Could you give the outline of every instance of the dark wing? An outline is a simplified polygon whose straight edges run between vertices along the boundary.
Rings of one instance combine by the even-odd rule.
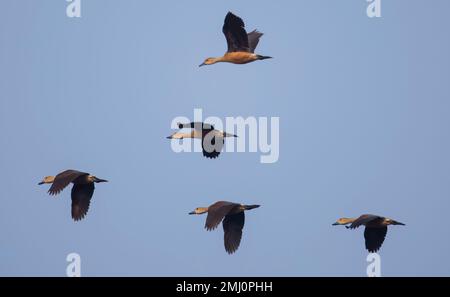
[[[365,244],[367,250],[371,253],[377,252],[379,250],[383,243],[385,239],[385,237],[387,233],[387,226],[379,228],[366,227],[364,232]]]
[[[255,30],[247,34],[248,37],[249,49],[251,53],[255,53],[254,52],[258,44],[260,37],[264,34],[260,32],[259,32]]]
[[[67,170],[63,172],[62,172],[57,175],[56,176],[52,185],[48,191],[49,195],[54,195],[58,194],[67,186],[76,179],[81,176],[86,175],[90,175],[87,173],[81,172],[74,170]]]
[[[93,183],[88,183],[86,184],[76,184],[73,186],[71,195],[72,201],[72,205],[71,209],[72,217],[76,222],[84,218],[88,211],[90,205],[90,201],[93,195],[95,187]]]
[[[179,129],[188,128],[190,128],[198,130],[214,130],[214,126],[210,124],[199,122],[193,122],[185,124],[179,123],[178,125]]]
[[[202,139],[202,148],[203,156],[207,157],[208,158],[217,158],[222,150],[224,145],[224,137],[219,136],[219,133],[215,133],[215,130],[212,131],[204,134],[203,133],[204,137]]]
[[[230,12],[229,11],[225,18],[224,24],[222,30],[226,38],[228,47],[227,52],[237,52],[241,51],[248,52],[250,51],[248,37],[244,27],[246,27],[242,19]]]
[[[245,221],[245,217],[244,212],[238,212],[240,213],[225,216],[223,221],[224,237],[224,242],[225,250],[230,254],[234,253],[239,247],[242,236],[242,232],[244,225]]]
[[[383,219],[379,216],[369,214],[365,214],[363,215],[362,215],[353,222],[349,227],[350,229],[354,229],[359,227],[359,226],[367,224],[367,223],[372,222],[376,220]]]
[[[208,214],[206,220],[205,227],[208,231],[213,230],[218,226],[223,219],[234,207],[238,207],[239,205],[235,203],[223,201],[220,201],[215,203],[208,208]]]

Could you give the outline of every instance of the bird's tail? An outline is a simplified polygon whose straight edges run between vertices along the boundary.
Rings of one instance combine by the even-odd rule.
[[[244,205],[245,210],[249,210],[260,207],[260,205]]]
[[[272,59],[271,58],[273,57],[267,56],[257,55],[258,60]]]

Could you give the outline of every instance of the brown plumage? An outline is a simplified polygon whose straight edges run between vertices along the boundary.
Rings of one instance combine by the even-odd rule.
[[[381,247],[385,239],[387,232],[387,225],[406,225],[404,224],[386,217],[368,214],[364,214],[357,218],[341,218],[336,222],[332,225],[351,225],[345,228],[351,229],[355,229],[362,225],[366,226],[365,227],[364,235],[365,241],[365,247],[369,252],[374,253],[378,251]]]
[[[76,221],[83,219],[86,215],[89,209],[91,199],[95,188],[94,183],[107,182],[106,180],[100,179],[87,173],[74,170],[66,170],[55,176],[46,176],[38,185],[47,184],[53,184],[48,191],[49,194],[53,196],[58,194],[71,183],[74,183],[71,192],[71,197],[72,201],[71,212],[72,218]]]
[[[226,38],[227,44],[227,52],[222,57],[212,58],[208,58],[199,66],[214,64],[220,62],[227,62],[237,64],[244,64],[259,60],[268,59],[272,57],[259,55],[254,53],[260,38],[264,34],[255,30],[247,34],[243,20],[239,17],[230,12],[229,11],[225,18],[222,31]]]
[[[206,220],[205,227],[208,231],[214,230],[222,222],[224,233],[224,247],[228,254],[234,253],[238,248],[240,244],[242,236],[242,232],[245,221],[244,211],[260,207],[257,205],[246,205],[223,201],[219,201],[208,207],[200,207],[189,213],[190,214],[199,214],[208,213]]]

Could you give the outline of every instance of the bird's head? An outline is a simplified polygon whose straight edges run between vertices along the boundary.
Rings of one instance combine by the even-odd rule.
[[[208,208],[206,207],[198,207],[193,210],[195,211],[190,212],[189,215],[194,215],[194,214],[198,215],[208,212]]]
[[[386,221],[387,224],[390,225],[400,225],[404,226],[405,224],[394,220],[392,219],[387,218]]]
[[[199,67],[207,65],[211,65],[217,63],[217,59],[212,57],[206,59],[205,60],[201,65],[200,63]]]
[[[186,135],[185,133],[181,133],[177,132],[169,136],[167,136],[167,139],[183,139]]]
[[[95,176],[90,175],[89,178],[90,181],[97,183],[108,182],[107,180],[102,179],[98,178]]]
[[[56,177],[52,176],[47,176],[45,177],[44,177],[42,181],[37,184],[39,185],[46,184],[50,184],[54,182],[54,178]]]
[[[353,219],[347,218],[339,218],[336,222],[332,224],[333,226],[340,225],[346,225],[352,223]]]

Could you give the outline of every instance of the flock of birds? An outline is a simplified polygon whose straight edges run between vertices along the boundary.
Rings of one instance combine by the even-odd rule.
[[[230,12],[226,15],[222,31],[227,40],[228,50],[222,57],[208,58],[199,66],[209,65],[221,62],[226,62],[236,64],[244,64],[272,57],[259,55],[254,53],[260,38],[263,34],[255,30],[249,33],[246,32],[244,23],[241,18]],[[226,252],[230,254],[234,253],[240,245],[245,219],[244,211],[258,208],[261,205],[247,205],[224,201],[218,201],[208,207],[199,207],[188,214],[197,215],[207,213],[205,228],[209,231],[216,229],[221,222],[224,230],[224,244]],[[71,212],[73,220],[78,221],[84,218],[87,214],[94,191],[96,183],[108,182],[107,180],[101,179],[88,173],[74,170],[66,170],[54,176],[47,176],[38,184],[52,184],[48,191],[49,195],[57,195],[72,182],[71,197],[72,201]],[[368,214],[364,214],[357,218],[340,218],[332,225],[343,225],[351,230],[365,225],[364,237],[366,249],[370,252],[377,252],[383,244],[389,225],[404,225],[404,224],[386,217]],[[193,129],[188,133],[177,132],[166,138],[173,139],[193,138],[201,139],[203,155],[208,158],[217,158],[222,150],[225,137],[238,137],[236,135],[217,130],[210,124],[198,122],[184,124],[178,123],[178,129],[188,128]]]

